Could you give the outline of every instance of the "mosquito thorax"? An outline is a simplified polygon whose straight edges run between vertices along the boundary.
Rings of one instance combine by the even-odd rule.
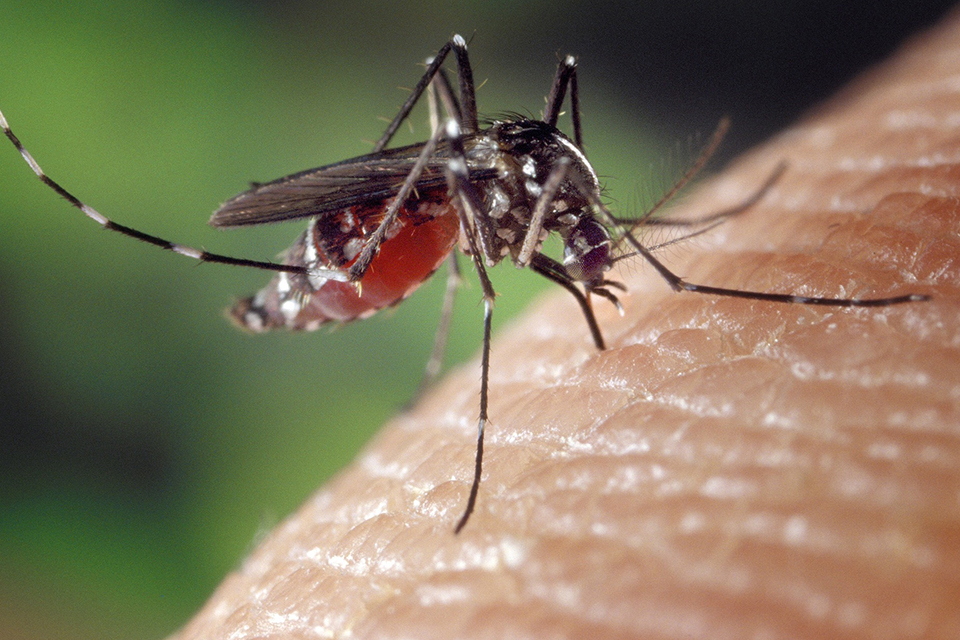
[[[587,189],[599,192],[599,182],[594,170],[583,153],[572,140],[557,128],[541,121],[521,119],[494,123],[488,131],[489,135],[497,144],[501,153],[499,167],[503,179],[521,180],[528,197],[535,202],[540,195],[542,186],[561,157],[567,158],[571,164],[557,198],[560,213],[575,206],[586,206],[589,200],[584,193]]]
[[[525,119],[496,121],[479,137],[482,141],[474,151],[482,153],[494,148],[496,158],[492,165],[498,170],[498,179],[487,182],[482,188],[491,219],[496,221],[495,254],[500,258],[511,255],[515,258],[529,226],[533,210],[551,173],[562,159],[566,159],[567,165],[564,177],[544,218],[540,243],[551,233],[560,233],[567,245],[573,232],[584,217],[589,217],[591,195],[600,193],[599,182],[595,172],[585,156],[572,140],[554,126],[541,121]]]

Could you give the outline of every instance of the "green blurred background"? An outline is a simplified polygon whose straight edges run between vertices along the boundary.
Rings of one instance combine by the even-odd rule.
[[[116,221],[177,241],[237,256],[270,259],[300,233],[301,223],[219,233],[204,225],[211,210],[254,180],[264,180],[365,152],[421,73],[418,64],[456,31],[469,38],[482,113],[539,112],[559,55],[580,55],[580,83],[587,149],[615,199],[629,209],[642,200],[638,185],[659,183],[645,177],[674,142],[711,129],[723,113],[735,122],[725,153],[729,155],[776,131],[919,27],[934,20],[950,3],[701,1],[476,3],[159,2],[4,0],[0,15],[0,106],[16,132],[53,178]],[[437,318],[443,278],[437,278],[396,310],[331,332],[251,337],[234,330],[221,315],[232,298],[258,289],[269,277],[254,271],[202,265],[102,231],[38,182],[10,145],[0,145],[0,634],[2,638],[160,638],[184,623],[260,536],[351,459],[372,433],[410,397],[426,359]],[[505,266],[492,273],[500,293],[495,324],[503,324],[545,286],[537,277]],[[449,360],[460,363],[476,350],[480,335],[479,290],[474,283],[461,294]],[[417,111],[399,143],[426,137],[425,114]]]

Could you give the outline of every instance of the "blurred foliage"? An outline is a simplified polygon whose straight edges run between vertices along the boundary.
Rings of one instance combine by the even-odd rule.
[[[440,276],[395,310],[333,331],[249,337],[223,321],[222,308],[268,280],[261,272],[196,264],[99,229],[40,184],[10,146],[0,147],[0,619],[2,638],[154,638],[172,632],[198,608],[262,532],[286,515],[355,454],[372,433],[411,396],[430,348],[444,282]],[[221,233],[204,225],[210,210],[248,184],[365,153],[400,104],[421,73],[418,65],[456,31],[468,36],[483,113],[539,112],[559,55],[570,52],[581,56],[580,84],[587,149],[616,202],[637,203],[639,178],[679,129],[706,131],[738,102],[715,92],[668,64],[694,40],[682,31],[671,47],[641,47],[663,23],[663,3],[637,3],[629,12],[617,3],[543,2],[310,3],[5,0],[0,27],[0,109],[46,171],[76,195],[116,221],[170,239],[232,255],[268,260],[288,245],[302,228],[296,223]],[[721,13],[744,34],[747,14],[768,30],[778,15],[748,2],[678,4],[676,23],[700,25]],[[502,325],[547,284],[505,264],[492,273],[499,293],[495,325]],[[480,344],[479,287],[471,283],[461,294],[448,361],[464,362]],[[654,145],[643,123],[666,109],[640,101],[644,94],[685,95],[672,110],[697,115],[693,121],[668,120]],[[421,109],[396,143],[425,138],[427,125]],[[744,87],[755,89],[746,59],[733,69]],[[749,140],[753,117],[733,118]],[[780,111],[777,127],[800,107]]]

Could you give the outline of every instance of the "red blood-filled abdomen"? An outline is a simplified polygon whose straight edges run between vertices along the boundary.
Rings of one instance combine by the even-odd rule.
[[[409,295],[435,271],[455,247],[459,233],[459,219],[444,190],[439,189],[405,203],[358,287],[354,284],[331,279],[325,282],[317,275],[279,273],[256,295],[238,301],[230,311],[231,317],[243,327],[255,332],[277,328],[312,330],[327,322],[343,322],[370,316],[378,310],[397,303]],[[316,219],[285,255],[285,263],[305,266],[309,269],[334,269],[345,274],[356,259],[364,242],[382,221],[385,208],[384,202],[372,205],[352,207]]]
[[[443,262],[456,244],[459,232],[459,220],[452,205],[431,205],[436,209],[426,221],[415,224],[409,216],[400,216],[402,225],[398,232],[384,241],[361,281],[359,296],[356,286],[350,283],[330,281],[313,294],[307,307],[313,307],[329,320],[343,321],[366,317],[380,309],[398,303],[420,286]],[[346,266],[353,264],[353,259]]]

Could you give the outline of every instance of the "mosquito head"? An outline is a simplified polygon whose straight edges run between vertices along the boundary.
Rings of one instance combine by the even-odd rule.
[[[563,264],[570,276],[575,280],[591,285],[597,285],[602,282],[604,273],[612,267],[613,261],[611,254],[612,244],[610,236],[606,228],[594,218],[585,216],[580,219],[570,232],[565,241]]]

